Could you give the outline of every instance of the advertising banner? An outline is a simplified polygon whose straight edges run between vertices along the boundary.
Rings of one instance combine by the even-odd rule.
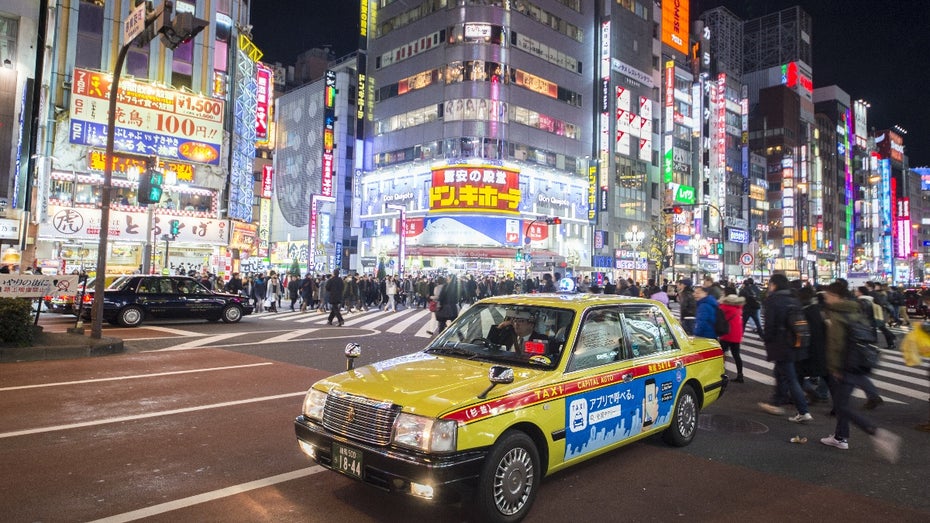
[[[19,275],[5,274],[0,276],[0,298],[37,298],[45,296],[57,296],[64,294],[77,292],[79,275]]]
[[[98,239],[101,229],[100,209],[49,207],[50,219],[39,224],[39,239],[65,241]],[[175,241],[224,246],[229,243],[229,221],[182,216],[165,215],[155,214],[152,220],[152,237],[157,241],[165,234],[170,234],[171,222],[176,221],[178,233]],[[145,242],[148,214],[143,212],[126,212],[110,210],[109,237],[111,241],[132,242]]]
[[[115,120],[114,147],[115,151],[155,155],[165,158],[219,165],[223,134],[224,101],[192,94],[130,79],[121,79]],[[106,73],[75,68],[70,99],[70,142],[79,145],[103,147],[106,143],[109,96],[112,77]]]

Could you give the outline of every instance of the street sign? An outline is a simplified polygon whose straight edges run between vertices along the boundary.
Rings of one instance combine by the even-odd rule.
[[[746,252],[741,255],[740,260],[741,264],[748,266],[751,266],[754,260],[754,258],[752,254],[748,252]]]
[[[124,45],[128,44],[140,34],[141,34],[145,27],[146,11],[146,2],[139,5],[132,11],[124,22]]]

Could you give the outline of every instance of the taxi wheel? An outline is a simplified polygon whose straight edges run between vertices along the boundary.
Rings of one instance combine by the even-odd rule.
[[[140,308],[136,306],[129,306],[122,310],[117,317],[118,324],[124,327],[136,327],[140,325],[144,317],[144,311]]]
[[[242,310],[238,307],[234,305],[231,305],[222,310],[222,321],[225,323],[234,323],[239,322],[242,317]]]
[[[663,432],[663,438],[669,445],[680,447],[687,445],[692,441],[696,433],[699,408],[695,393],[690,385],[684,385],[679,395],[671,425]]]
[[[486,460],[481,473],[474,507],[478,513],[478,519],[482,521],[505,522],[515,522],[525,518],[538,492],[541,479],[541,471],[539,455],[533,440],[523,432],[511,431],[504,434],[491,451]]]

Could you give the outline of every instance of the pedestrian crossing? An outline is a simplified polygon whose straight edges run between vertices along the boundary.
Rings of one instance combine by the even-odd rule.
[[[880,365],[869,375],[884,399],[891,403],[911,403],[927,401],[930,366],[926,363],[913,367],[906,366],[899,351],[882,349]],[[430,338],[437,325],[432,313],[425,309],[406,308],[393,312],[374,309],[360,312],[343,312],[344,326],[371,329],[382,333],[405,334],[420,338]],[[771,363],[766,361],[764,345],[761,339],[748,328],[741,344],[744,379],[774,386]],[[317,328],[326,327],[329,313],[288,311],[276,313],[261,313],[248,317],[263,322],[295,323],[299,325],[293,332],[280,335],[275,341],[282,341],[298,337]],[[729,353],[726,357],[726,370],[731,377],[737,373],[732,357]],[[891,328],[900,337],[907,332],[907,328]],[[864,394],[857,388],[853,397],[864,398]]]

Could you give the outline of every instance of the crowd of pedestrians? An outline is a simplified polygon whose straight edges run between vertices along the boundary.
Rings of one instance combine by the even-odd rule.
[[[877,453],[892,463],[898,459],[901,438],[876,423],[850,404],[853,389],[860,388],[867,397],[860,410],[870,410],[882,405],[883,401],[869,375],[870,369],[851,365],[853,346],[859,340],[852,333],[851,324],[863,324],[877,336],[878,331],[883,334],[885,349],[895,349],[896,335],[887,328],[909,323],[900,290],[874,282],[850,290],[847,280],[839,279],[826,286],[813,286],[798,280],[790,281],[784,274],[773,274],[762,292],[749,277],[738,289],[731,283],[718,283],[707,279],[698,287],[688,277],[678,281],[677,292],[682,326],[690,335],[718,339],[724,352],[730,354],[737,368],[736,383],[744,383],[740,344],[750,319],[764,346],[767,360],[772,362],[775,382],[770,399],[757,404],[764,411],[773,415],[785,415],[789,406],[796,412],[786,420],[796,423],[808,423],[814,419],[808,405],[813,402],[832,401],[831,415],[836,417],[834,432],[820,440],[822,444],[842,450],[849,449],[850,425],[854,425],[869,436]],[[726,319],[730,330],[719,336],[714,328],[718,308]]]

